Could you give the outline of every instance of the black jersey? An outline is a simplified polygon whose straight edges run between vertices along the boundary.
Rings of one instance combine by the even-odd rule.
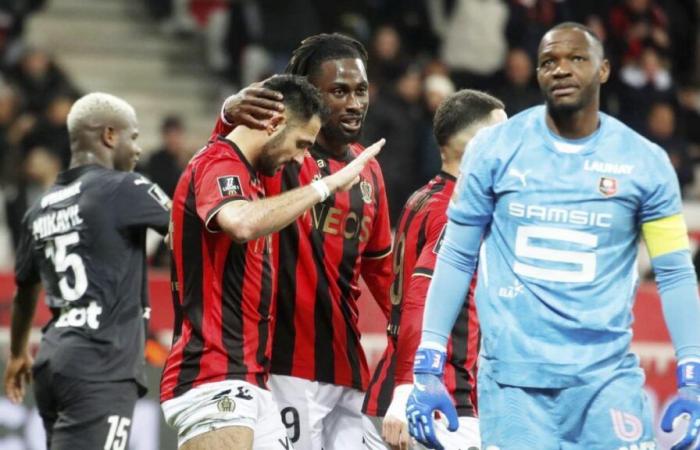
[[[104,381],[134,379],[143,386],[144,370],[145,317],[148,310],[145,253],[145,233],[148,226],[164,234],[168,229],[170,200],[159,187],[138,174],[112,170],[96,165],[85,165],[62,172],[56,182],[28,211],[23,219],[15,269],[16,283],[20,285],[42,282],[53,317],[45,328],[35,365],[39,366],[50,361],[53,371],[63,375],[91,381]]]

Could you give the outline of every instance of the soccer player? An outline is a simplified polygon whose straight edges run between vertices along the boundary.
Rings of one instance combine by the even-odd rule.
[[[137,144],[138,124],[134,109],[122,99],[103,93],[91,93],[74,102],[67,119],[72,154],[70,168],[59,175],[54,185],[29,209],[23,220],[15,271],[17,289],[13,306],[11,330],[11,354],[5,374],[5,389],[9,399],[17,403],[22,400],[27,382],[33,377],[36,402],[47,433],[47,447],[53,450],[126,449],[131,420],[136,400],[146,392],[144,373],[145,319],[149,313],[145,272],[145,232],[150,227],[164,235],[168,229],[170,200],[157,185],[132,171],[142,151]],[[45,327],[36,361],[32,361],[28,348],[29,333],[41,285],[53,317]]]
[[[167,421],[178,430],[179,448],[188,450],[221,449],[229,450],[291,448],[277,408],[266,385],[270,358],[275,279],[269,234],[287,225],[313,205],[356,183],[364,167],[383,145],[383,140],[372,146],[342,170],[276,196],[268,196],[260,177],[271,176],[285,163],[303,160],[305,151],[312,145],[321,126],[321,98],[318,90],[302,77],[286,75],[268,79],[262,87],[284,95],[284,112],[270,119],[265,130],[242,125],[212,141],[191,160],[177,186],[173,205],[171,238],[174,260],[173,286],[176,316],[174,342],[164,370],[161,386],[162,407]]]
[[[506,119],[503,102],[487,94],[472,90],[462,90],[446,98],[437,110],[434,119],[434,134],[440,148],[443,169],[431,181],[413,194],[404,206],[396,233],[393,257],[393,281],[391,291],[392,306],[388,330],[388,345],[375,371],[369,386],[363,407],[365,415],[365,441],[370,449],[385,449],[389,443],[389,448],[408,448],[409,439],[405,412],[406,404],[413,382],[413,358],[419,343],[424,303],[447,218],[446,209],[453,192],[461,158],[467,143],[481,129]],[[479,431],[471,396],[475,384],[473,371],[478,347],[478,323],[475,312],[472,289],[469,291],[469,301],[465,303],[451,332],[447,348],[446,385],[458,412],[460,425],[459,433],[448,433],[442,428],[437,432],[448,449],[467,448],[480,448]]]
[[[357,302],[360,274],[385,313],[389,310],[388,292],[391,280],[391,236],[386,196],[382,174],[377,161],[371,161],[360,174],[361,181],[348,191],[331,196],[275,235],[273,256],[278,273],[277,308],[273,344],[270,386],[278,404],[290,438],[298,449],[331,450],[361,448],[363,435],[361,407],[369,376],[367,361],[360,343]],[[359,42],[339,34],[321,34],[306,38],[294,52],[287,69],[288,73],[304,76],[320,90],[329,117],[322,127],[317,140],[302,165],[286,165],[278,175],[264,181],[268,193],[280,193],[341,170],[366,151],[357,143],[369,103],[369,85],[366,73],[367,52]],[[246,96],[235,96],[223,106],[228,122],[264,117],[264,109],[275,112],[274,97],[268,92],[255,91],[261,96],[255,103],[249,95],[247,108],[240,107]],[[215,131],[226,131],[226,124],[220,120]]]
[[[568,22],[555,26],[543,36],[538,50],[537,79],[547,103],[524,111],[503,124],[481,131],[472,141],[461,166],[461,174],[448,213],[449,220],[426,303],[421,343],[414,363],[415,383],[407,407],[410,434],[432,448],[442,448],[434,432],[432,411],[439,410],[446,414],[451,431],[458,425],[454,408],[441,380],[448,335],[464,299],[478,257],[479,267],[476,300],[482,334],[478,381],[479,415],[483,448],[491,449],[656,449],[649,406],[643,392],[644,376],[637,356],[630,352],[632,307],[638,280],[635,263],[639,238],[644,239],[652,260],[666,321],[677,356],[679,394],[663,417],[662,428],[668,431],[682,423],[679,419],[688,413],[690,421],[675,449],[696,449],[700,417],[700,306],[677,179],[665,151],[599,110],[600,85],[608,80],[610,68],[599,39],[583,25]]]

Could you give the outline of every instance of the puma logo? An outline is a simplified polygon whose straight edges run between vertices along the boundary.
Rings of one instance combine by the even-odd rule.
[[[527,185],[526,177],[531,171],[529,170],[522,172],[514,168],[511,168],[508,173],[508,175],[513,176],[519,179],[524,187],[528,186]]]

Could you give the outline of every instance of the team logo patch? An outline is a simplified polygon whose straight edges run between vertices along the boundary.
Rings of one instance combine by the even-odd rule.
[[[368,204],[372,202],[372,186],[368,181],[364,180],[360,182],[360,188],[362,196],[362,200],[366,203]]]
[[[217,403],[217,409],[221,412],[230,412],[234,411],[235,407],[236,406],[234,401],[227,396],[223,396],[225,397],[220,398]]]
[[[607,197],[613,196],[617,193],[618,187],[617,181],[615,178],[607,177],[600,177],[598,187],[599,192],[603,195]]]
[[[326,164],[324,160],[323,159],[319,159],[316,161],[319,168],[321,168],[321,169],[326,167]]]
[[[222,197],[239,196],[243,195],[242,191],[242,187],[238,176],[223,176],[217,178],[220,193]]]

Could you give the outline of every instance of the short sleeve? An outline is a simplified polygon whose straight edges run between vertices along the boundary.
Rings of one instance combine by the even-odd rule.
[[[643,223],[653,220],[678,214],[682,212],[682,204],[679,183],[675,172],[672,166],[669,158],[665,151],[659,147],[655,147],[653,163],[645,175],[647,181],[643,187],[642,202],[640,210],[640,222]]]
[[[163,234],[167,233],[170,214],[171,201],[167,194],[157,185],[139,173],[129,173],[122,180],[116,193],[115,204],[115,210],[119,228],[134,227],[149,227]]]
[[[34,240],[28,224],[29,218],[28,214],[24,216],[21,225],[18,246],[16,250],[15,267],[15,278],[17,286],[30,285],[40,282],[39,270],[34,249]]]
[[[214,159],[198,167],[194,175],[195,205],[197,214],[209,231],[218,231],[216,224],[209,224],[217,212],[227,203],[238,200],[249,200],[253,194],[249,192],[251,179],[250,173],[246,165],[238,159],[232,157]]]
[[[490,140],[492,129],[487,129],[478,133],[467,146],[460,165],[460,172],[451,202],[448,209],[448,214],[449,219],[462,225],[484,225],[490,222],[494,208],[495,198],[493,187],[495,169],[494,164],[494,158],[489,154]]]

